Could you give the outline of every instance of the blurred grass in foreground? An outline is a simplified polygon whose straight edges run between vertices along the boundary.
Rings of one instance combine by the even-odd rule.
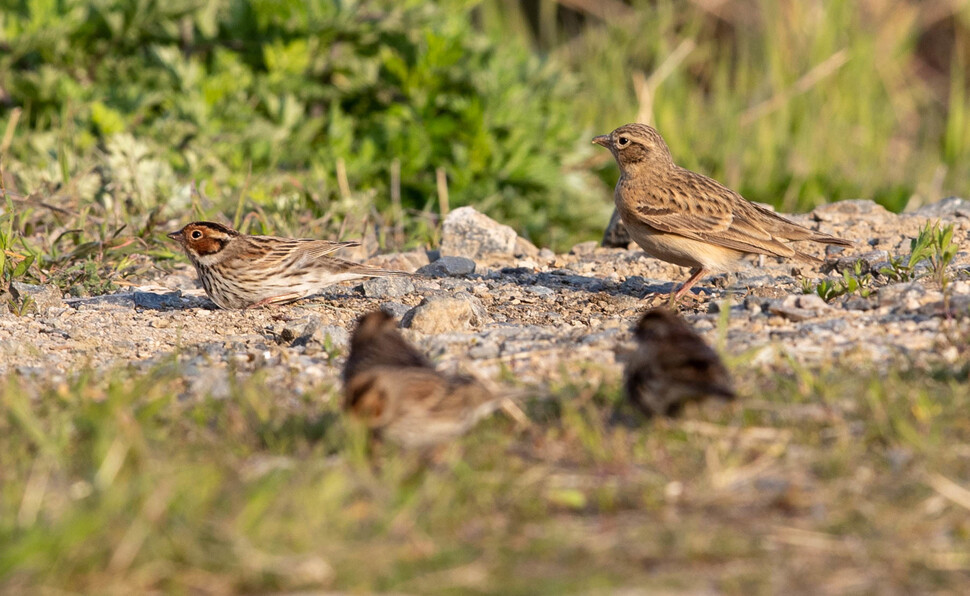
[[[738,370],[743,398],[737,406],[692,410],[688,418],[633,427],[614,421],[618,387],[559,384],[556,400],[530,404],[528,429],[498,415],[427,463],[415,454],[380,445],[370,456],[362,430],[335,408],[339,400],[327,386],[306,395],[282,395],[256,377],[238,380],[227,399],[178,397],[186,388],[175,363],[146,372],[80,376],[39,389],[10,377],[0,393],[0,449],[4,454],[0,487],[0,592],[67,591],[97,593],[188,592],[214,594],[300,589],[375,590],[427,593],[586,593],[625,587],[749,594],[813,588],[821,593],[958,591],[970,574],[969,426],[970,388],[956,377],[837,369],[764,374]]]

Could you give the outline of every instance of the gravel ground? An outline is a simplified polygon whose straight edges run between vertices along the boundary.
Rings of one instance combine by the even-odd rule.
[[[406,334],[442,365],[494,379],[511,371],[522,383],[535,384],[581,372],[585,379],[618,375],[635,317],[656,300],[651,293],[666,293],[687,276],[687,270],[650,258],[636,248],[601,248],[594,241],[577,245],[567,255],[537,249],[512,231],[467,207],[453,211],[444,224],[441,249],[376,256],[369,263],[418,271],[411,278],[392,278],[335,286],[316,297],[292,305],[251,311],[216,311],[196,283],[194,270],[186,264],[151,279],[131,280],[137,285],[126,292],[84,299],[63,299],[47,288],[20,288],[36,293],[36,310],[21,316],[0,312],[0,372],[51,379],[85,369],[103,370],[122,365],[147,366],[177,358],[182,365],[188,394],[226,395],[230,371],[262,371],[282,386],[298,392],[338,380],[349,333],[358,314],[380,306],[402,318]],[[835,360],[889,366],[961,366],[966,362],[970,323],[970,202],[950,198],[912,213],[896,215],[869,201],[846,201],[825,206],[793,219],[856,242],[852,248],[829,252],[826,267],[753,258],[739,272],[711,277],[698,284],[699,299],[686,303],[681,311],[700,333],[746,366],[824,365]],[[870,296],[847,295],[828,302],[802,291],[803,283],[838,278],[841,269],[880,270],[892,256],[909,257],[911,240],[925,223],[938,220],[955,225],[954,242],[961,248],[949,269],[948,310],[938,284],[925,275],[913,281],[892,283],[886,276],[873,275]],[[802,245],[822,257],[827,247]]]

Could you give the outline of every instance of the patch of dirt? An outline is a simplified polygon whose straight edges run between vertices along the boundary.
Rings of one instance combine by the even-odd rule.
[[[476,256],[473,274],[438,277],[416,275],[399,283],[344,284],[296,304],[262,310],[228,311],[214,309],[202,292],[189,265],[135,281],[137,286],[115,294],[73,300],[22,316],[0,314],[0,375],[13,372],[46,380],[86,368],[105,369],[120,365],[148,366],[176,358],[183,368],[190,392],[216,394],[225,390],[229,371],[264,371],[282,387],[295,392],[338,381],[346,343],[358,314],[380,307],[401,317],[431,296],[460,296],[485,312],[469,321],[444,319],[435,334],[411,328],[404,333],[441,363],[495,379],[509,370],[526,383],[542,384],[552,377],[582,374],[584,379],[617,379],[634,320],[688,276],[687,270],[648,257],[638,249],[604,248],[585,242],[566,255],[531,249],[516,254]],[[947,271],[950,278],[946,299],[937,284],[925,276],[913,282],[893,281],[876,273],[867,283],[868,297],[857,292],[825,303],[802,304],[797,297],[826,277],[835,284],[842,276],[799,264],[794,276],[792,262],[754,258],[736,273],[709,277],[695,286],[699,299],[685,301],[681,311],[697,330],[729,354],[746,354],[751,365],[774,365],[788,359],[815,366],[838,358],[889,366],[902,360],[924,366],[959,366],[967,357],[970,327],[970,209],[967,202],[950,199],[911,214],[895,215],[868,201],[837,202],[795,219],[856,242],[855,246],[827,256],[848,268],[861,256],[877,272],[892,257],[908,257],[911,240],[929,220],[955,224],[954,242],[962,248]],[[375,257],[372,263],[414,269],[429,261],[422,251]],[[825,246],[803,245],[803,249],[825,258]]]

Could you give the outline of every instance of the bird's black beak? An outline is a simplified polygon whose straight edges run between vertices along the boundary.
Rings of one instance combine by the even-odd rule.
[[[167,237],[173,240],[178,240],[181,234],[181,230],[179,230],[167,234]]]
[[[600,135],[592,138],[592,143],[600,145],[609,149],[610,145],[610,135]]]

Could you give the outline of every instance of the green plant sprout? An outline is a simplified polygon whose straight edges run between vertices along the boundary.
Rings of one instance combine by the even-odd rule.
[[[844,295],[858,294],[861,298],[868,298],[873,291],[872,284],[873,280],[871,274],[862,272],[862,261],[857,261],[853,266],[852,273],[847,270],[842,272],[842,279],[830,280],[831,279],[821,280],[814,288],[808,279],[802,279],[802,292],[806,294],[815,293],[825,301],[829,302]]]
[[[959,250],[959,246],[953,242],[954,227],[952,223],[943,227],[937,222],[931,227],[927,224],[926,229],[930,239],[930,247],[931,251],[928,257],[931,273],[934,279],[940,286],[942,291],[946,292],[950,277],[946,271]]]
[[[910,242],[911,252],[906,262],[900,257],[891,257],[889,266],[881,268],[879,273],[893,281],[910,281],[916,278],[916,267],[924,261],[928,261],[933,276],[943,288],[946,284],[945,273],[947,267],[956,255],[959,247],[952,243],[954,229],[952,224],[941,227],[939,221],[922,227],[917,236]]]

